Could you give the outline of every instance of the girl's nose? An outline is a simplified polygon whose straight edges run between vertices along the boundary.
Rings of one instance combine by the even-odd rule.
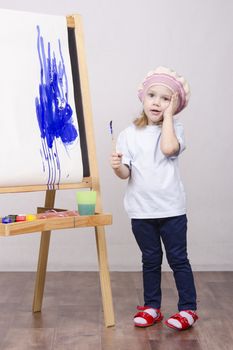
[[[155,97],[154,101],[152,102],[156,105],[160,105],[160,98],[159,97]]]

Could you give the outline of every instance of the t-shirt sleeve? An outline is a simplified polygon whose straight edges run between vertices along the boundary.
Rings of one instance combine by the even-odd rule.
[[[117,152],[122,153],[122,163],[128,165],[131,169],[131,161],[132,157],[131,157],[128,145],[127,134],[126,129],[119,134],[119,135],[117,139],[116,148]]]
[[[179,150],[176,154],[169,158],[176,158],[178,156],[185,150],[186,146],[185,141],[184,130],[183,126],[179,121],[175,121],[174,123],[174,127],[177,139],[178,139],[179,145]]]

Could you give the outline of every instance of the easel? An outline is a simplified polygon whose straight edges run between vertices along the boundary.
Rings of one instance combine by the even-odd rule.
[[[67,25],[69,30],[72,30],[75,37],[77,58],[78,62],[79,77],[74,76],[74,86],[76,77],[81,91],[82,105],[83,111],[87,153],[89,172],[89,176],[84,175],[83,182],[76,184],[63,184],[48,190],[46,185],[33,186],[11,187],[4,187],[0,188],[0,193],[11,193],[41,191],[46,191],[45,202],[44,208],[38,208],[38,212],[42,212],[54,208],[56,190],[89,188],[97,191],[96,215],[91,216],[71,217],[42,219],[34,221],[22,222],[6,224],[0,224],[0,236],[9,236],[35,232],[41,232],[41,239],[33,302],[33,312],[41,312],[44,290],[51,231],[52,230],[58,230],[66,228],[95,227],[96,242],[98,257],[101,289],[105,324],[106,328],[115,325],[109,270],[108,267],[107,250],[106,246],[104,225],[109,225],[113,222],[111,215],[102,213],[100,190],[97,164],[93,128],[91,107],[87,74],[87,69],[85,59],[84,45],[81,15],[67,16]]]

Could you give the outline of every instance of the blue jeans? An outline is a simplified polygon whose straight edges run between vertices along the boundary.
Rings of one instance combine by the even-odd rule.
[[[157,219],[132,219],[132,230],[142,254],[144,296],[145,306],[150,306],[154,308],[160,308],[162,295],[161,290],[161,267],[163,255],[161,240],[165,248],[167,260],[173,272],[174,277],[179,297],[178,306],[178,310],[196,310],[196,293],[192,271],[187,254],[187,219],[186,215],[181,215],[172,217]]]

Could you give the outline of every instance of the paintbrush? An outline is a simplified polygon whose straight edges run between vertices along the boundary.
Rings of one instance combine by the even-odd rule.
[[[116,152],[116,142],[113,131],[112,120],[111,120],[109,124],[110,132],[112,140],[112,151],[115,152]]]

